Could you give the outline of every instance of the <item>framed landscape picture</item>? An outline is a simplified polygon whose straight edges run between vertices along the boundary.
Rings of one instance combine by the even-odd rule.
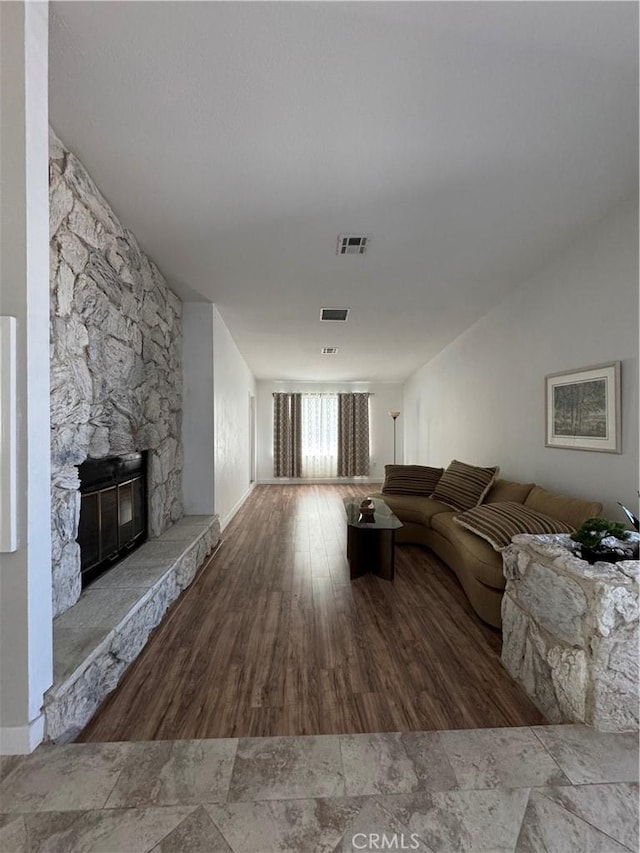
[[[560,448],[621,453],[620,382],[620,361],[609,363],[546,376],[546,446]]]

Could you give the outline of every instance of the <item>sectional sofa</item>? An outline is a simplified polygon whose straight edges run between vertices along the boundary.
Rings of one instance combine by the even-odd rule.
[[[523,506],[522,515],[526,518],[541,519],[542,527],[534,529],[520,528],[516,520],[515,532],[564,532],[575,529],[587,519],[598,515],[602,509],[601,503],[568,497],[548,491],[532,483],[521,483],[495,478],[477,502],[483,507],[490,506],[490,510],[461,510],[439,500],[437,490],[434,497],[423,494],[399,494],[398,482],[402,482],[402,477],[396,479],[393,487],[392,469],[417,469],[421,466],[387,466],[385,484],[379,495],[405,526],[396,532],[396,543],[418,544],[430,548],[457,576],[475,612],[486,622],[495,627],[501,627],[501,601],[505,584],[500,543],[487,540],[485,528],[480,527],[482,535],[472,531],[462,524],[476,525],[478,516],[485,515],[501,517],[519,515],[517,505]],[[406,488],[416,490],[414,477]],[[424,469],[441,473],[443,469]]]

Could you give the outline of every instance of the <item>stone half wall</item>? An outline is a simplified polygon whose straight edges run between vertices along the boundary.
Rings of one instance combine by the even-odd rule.
[[[506,586],[502,604],[502,662],[511,676],[518,681],[551,723],[584,723],[602,731],[638,731],[638,692],[639,682],[638,653],[640,618],[639,593],[640,561],[622,561],[615,564],[600,562],[591,565],[580,558],[578,546],[565,534],[548,535],[516,535],[502,554]]]
[[[53,606],[55,616],[72,606],[80,596],[80,555],[77,540],[80,500],[77,466],[89,458],[99,458],[148,449],[149,533],[156,537],[183,515],[181,480],[183,462],[181,441],[182,373],[181,363],[182,341],[181,302],[169,288],[157,267],[141,250],[133,233],[123,228],[81,163],[50,131],[50,267],[51,369],[52,531]]]

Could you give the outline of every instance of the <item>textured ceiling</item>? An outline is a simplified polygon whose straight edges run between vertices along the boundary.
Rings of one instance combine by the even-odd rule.
[[[214,300],[250,366],[258,378],[401,380],[444,347],[584,228],[638,188],[638,7],[636,3],[598,2],[227,3],[223,2],[51,2],[50,119],[62,139],[81,158],[125,225],[133,230],[180,295]],[[346,231],[371,235],[365,257],[335,257],[336,236]],[[318,322],[320,306],[351,307],[349,322],[339,326]],[[340,346],[339,356],[321,357],[321,346]]]

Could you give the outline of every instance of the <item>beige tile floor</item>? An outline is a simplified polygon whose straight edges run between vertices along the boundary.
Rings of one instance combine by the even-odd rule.
[[[0,849],[1,853],[99,851],[106,853],[215,853],[222,850],[243,853],[414,850],[436,853],[626,853],[638,850],[638,737],[633,734],[601,734],[578,725],[488,730],[306,737],[86,744],[40,747],[32,756],[0,758]]]

